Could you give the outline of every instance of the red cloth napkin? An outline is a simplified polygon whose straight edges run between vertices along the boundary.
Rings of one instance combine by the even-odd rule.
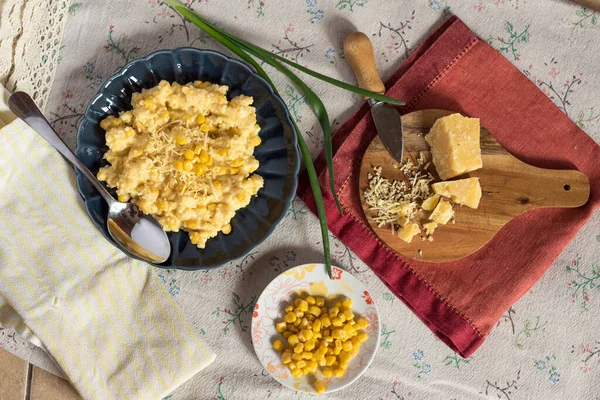
[[[499,53],[478,37],[458,18],[452,16],[442,24],[411,56],[387,82],[387,95],[407,102],[399,111],[405,113],[421,109],[445,109],[480,118],[481,122],[508,151],[525,162],[543,168],[578,169],[586,173],[591,180],[591,193],[587,205],[574,209],[540,209],[525,213],[505,225],[490,243],[472,255],[454,262],[434,264],[405,259],[383,244],[366,223],[359,199],[358,175],[363,154],[376,133],[368,108],[365,104],[337,131],[333,139],[337,193],[344,209],[344,217],[337,212],[327,181],[327,169],[322,155],[315,161],[327,212],[329,229],[355,252],[404,303],[444,342],[463,357],[468,357],[479,347],[503,313],[537,281],[600,204],[600,147],[564,114],[527,78]],[[298,194],[316,214],[314,202],[306,174],[301,179]]]

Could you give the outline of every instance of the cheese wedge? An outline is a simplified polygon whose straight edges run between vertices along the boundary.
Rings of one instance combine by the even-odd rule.
[[[479,119],[475,118],[468,118],[457,113],[438,119],[434,124],[430,130],[429,134],[425,136],[426,141],[430,144],[432,151],[433,162],[441,179],[444,180],[478,169],[482,167],[482,162],[480,144],[480,128]]]
[[[439,224],[443,225],[447,223],[454,216],[454,212],[450,203],[442,199],[441,199],[429,218],[433,221]]]
[[[399,238],[406,242],[406,243],[410,243],[415,235],[419,234],[421,232],[419,226],[415,223],[411,221],[408,221],[404,226],[398,233]]]
[[[437,205],[439,201],[441,195],[435,194],[424,200],[421,206],[422,209],[428,211],[433,211]]]
[[[472,178],[450,181],[440,182],[432,184],[432,188],[435,193],[448,198],[452,199],[455,203],[462,204],[474,209],[478,208],[482,193],[481,187],[478,178],[472,176]]]

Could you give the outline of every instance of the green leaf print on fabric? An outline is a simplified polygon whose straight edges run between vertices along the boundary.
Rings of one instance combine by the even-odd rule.
[[[529,29],[530,25],[527,25],[524,29],[519,32],[510,21],[505,21],[505,30],[509,37],[499,36],[494,40],[491,36],[488,40],[489,45],[493,45],[495,40],[500,42],[500,52],[506,53],[515,60],[519,60],[520,55],[518,49],[521,44],[528,43],[530,38]]]
[[[355,5],[357,7],[364,7],[365,4],[367,4],[368,0],[339,0],[336,6],[338,9],[343,10],[347,10],[353,13]]]
[[[392,342],[390,340],[390,336],[396,332],[396,330],[388,330],[387,326],[383,323],[381,331],[381,336],[380,336],[382,339],[380,343],[380,347],[387,349],[391,347],[392,346]]]
[[[129,63],[133,58],[142,49],[139,47],[129,47],[123,43],[127,41],[127,37],[123,35],[120,40],[115,40],[113,36],[115,25],[110,25],[109,29],[108,38],[108,44],[104,46],[104,51],[114,53],[118,55],[122,58],[123,62],[122,66]]]
[[[540,324],[540,316],[535,316],[535,323],[528,319],[525,320],[523,327],[518,333],[515,339],[515,346],[519,349],[523,349],[526,341],[539,331],[543,331],[543,327],[547,325],[548,321],[544,322],[545,323]]]
[[[447,366],[452,366],[458,369],[460,369],[460,367],[461,363],[466,364],[467,364],[472,360],[469,358],[465,359],[461,357],[454,353],[454,354],[446,356],[446,357],[442,362]]]
[[[589,311],[590,291],[600,288],[600,274],[595,265],[592,265],[590,272],[583,271],[581,267],[581,258],[578,254],[570,265],[566,265],[566,271],[571,274],[571,273],[575,273],[575,278],[567,283],[572,292],[572,303],[578,302],[583,311]]]
[[[595,107],[590,107],[587,109],[583,110],[579,113],[577,118],[576,123],[580,128],[585,129],[592,126],[600,126],[600,110],[596,110]],[[600,234],[595,238],[600,241]]]
[[[225,336],[230,332],[231,326],[238,324],[241,328],[243,332],[247,332],[250,327],[246,321],[246,317],[252,314],[253,309],[256,296],[252,296],[248,303],[244,304],[237,293],[232,292],[233,296],[234,308],[226,308],[222,309],[218,307],[212,314],[218,317],[223,317],[222,322],[224,326],[222,330]]]
[[[572,27],[571,32],[572,37],[576,30],[581,29],[589,28],[589,27],[597,25],[598,21],[598,16],[596,12],[585,7],[582,7],[576,11],[576,20],[571,23]]]
[[[211,400],[227,400],[228,398],[223,395],[222,388],[224,377],[220,377],[219,382],[217,388],[217,394],[210,399]]]
[[[81,8],[82,4],[81,2],[74,2],[69,5],[68,10],[69,15],[74,16],[79,8]]]

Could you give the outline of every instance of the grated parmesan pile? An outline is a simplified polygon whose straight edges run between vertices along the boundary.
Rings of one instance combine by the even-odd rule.
[[[369,185],[363,192],[366,204],[369,206],[369,210],[378,212],[376,216],[370,217],[377,223],[379,227],[390,226],[393,234],[399,226],[399,217],[411,219],[420,208],[421,203],[431,194],[429,185],[435,178],[427,171],[429,164],[420,152],[416,165],[410,159],[398,169],[405,175],[405,180],[390,180],[381,176],[382,167],[373,167],[373,173],[368,174]]]

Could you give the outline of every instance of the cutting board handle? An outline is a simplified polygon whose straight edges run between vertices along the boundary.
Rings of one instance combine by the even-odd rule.
[[[349,63],[358,81],[359,87],[381,94],[385,93],[385,87],[378,73],[375,60],[373,46],[368,36],[361,32],[353,32],[347,36],[343,43],[344,53],[345,57]]]
[[[497,188],[487,186],[493,197],[494,190],[502,191],[508,199],[512,199],[512,205],[506,204],[505,211],[515,216],[533,208],[557,207],[572,208],[582,206],[588,202],[590,191],[589,177],[584,173],[577,170],[557,170],[538,168],[525,163],[513,157],[501,161],[493,157],[485,157],[486,168],[491,168],[496,171],[495,178],[486,180]],[[494,165],[497,161],[499,165]],[[476,175],[476,171],[471,174]]]

